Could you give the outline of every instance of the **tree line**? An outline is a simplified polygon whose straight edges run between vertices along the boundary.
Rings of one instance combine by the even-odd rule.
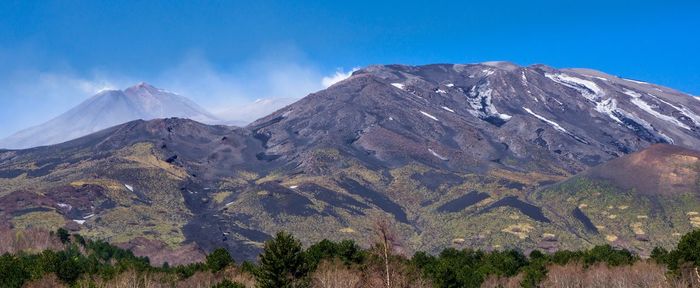
[[[199,287],[235,288],[248,287],[274,288],[319,287],[330,288],[381,287],[497,287],[543,287],[555,282],[570,281],[581,283],[578,287],[594,286],[595,279],[587,281],[572,279],[574,273],[585,274],[586,269],[617,269],[612,271],[633,271],[623,268],[641,264],[647,267],[665,267],[657,273],[664,273],[646,287],[679,283],[686,287],[700,284],[698,270],[700,266],[700,229],[683,236],[675,248],[670,251],[660,248],[654,249],[650,259],[641,259],[630,251],[603,245],[580,251],[560,251],[548,254],[535,250],[527,255],[517,250],[487,251],[448,248],[436,255],[419,251],[410,257],[397,253],[396,244],[388,230],[380,227],[376,245],[364,249],[351,240],[335,241],[323,240],[304,249],[300,241],[288,233],[280,232],[265,243],[257,263],[246,262],[236,263],[227,250],[217,249],[208,254],[204,262],[173,266],[166,263],[159,267],[152,266],[148,258],[135,256],[131,251],[122,249],[101,240],[89,240],[61,229],[51,234],[64,245],[62,250],[45,250],[39,253],[6,253],[0,257],[0,287],[51,287],[59,285],[66,287]],[[640,282],[644,277],[612,272],[605,277],[631,277]],[[55,284],[33,285],[43,281]],[[197,285],[186,286],[188,279]],[[130,284],[116,285],[128,280]],[[129,281],[124,275],[132,275]]]

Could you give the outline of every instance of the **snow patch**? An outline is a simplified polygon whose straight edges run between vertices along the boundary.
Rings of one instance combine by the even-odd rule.
[[[82,225],[87,221],[85,220],[79,220],[73,219],[75,220],[71,220],[81,225]]]
[[[436,89],[435,92],[439,94],[445,94],[448,93],[444,90],[440,89]]]
[[[691,128],[674,117],[667,115],[661,113],[653,109],[656,107],[654,107],[642,99],[640,94],[632,90],[624,89],[623,93],[631,97],[631,103],[648,113],[655,117],[659,119],[673,124],[679,127],[687,130],[691,130]]]
[[[445,106],[441,106],[442,108],[443,109],[450,112],[455,113],[455,112],[454,110],[450,108]]]
[[[72,210],[72,206],[68,204],[62,203],[57,203],[57,206],[61,208],[64,208],[68,210]]]
[[[434,116],[430,114],[423,111],[418,111],[425,116],[430,118],[436,121],[439,121],[438,118],[437,118]]]
[[[660,137],[664,138],[668,143],[673,144],[675,143],[674,139],[666,135],[662,132],[661,131],[657,131],[657,133],[658,133]]]
[[[495,106],[493,105],[492,100],[492,95],[493,91],[490,87],[490,83],[487,81],[485,84],[474,86],[469,90],[467,100],[470,106],[474,110],[470,110],[469,113],[473,115],[482,119],[487,118],[492,116],[496,116],[502,119],[506,120],[510,118],[510,115],[503,114],[499,113]]]
[[[449,160],[448,158],[441,155],[437,153],[433,150],[429,148],[428,147],[428,151],[434,156],[443,161],[445,161]]]
[[[91,214],[84,216],[83,219],[88,219],[94,216],[94,214]]]
[[[699,116],[692,111],[690,110],[686,107],[681,105],[680,107],[673,104],[664,100],[657,96],[650,94],[648,94],[657,100],[673,108],[678,111],[683,115],[688,118],[693,122],[695,126],[699,126],[700,128],[700,116]]]
[[[393,117],[389,117],[389,120],[392,121],[395,119]]]
[[[405,90],[405,85],[401,83],[391,83],[391,85],[399,89],[404,90]]]
[[[640,98],[634,98],[630,101],[638,107],[643,110],[657,118],[670,123],[687,130],[691,130],[691,128],[674,117],[663,114],[653,109],[651,105]]]
[[[640,125],[646,129],[657,133],[659,137],[663,138],[667,142],[672,144],[675,143],[674,139],[666,135],[662,132],[653,127],[650,123],[640,118],[633,114],[617,108],[616,112]],[[632,95],[639,95],[638,93],[634,93],[634,91],[630,91]],[[633,128],[625,123],[628,128],[632,129]]]
[[[615,99],[610,98],[597,103],[595,109],[597,111],[601,113],[606,115],[615,121],[623,125],[623,121],[616,116],[614,112],[617,112],[617,103]]]
[[[642,95],[641,94],[631,90],[627,89],[623,89],[623,93],[633,98],[641,98]]]
[[[568,131],[557,123],[546,118],[533,112],[530,108],[523,107],[524,110],[538,119],[548,124],[554,128],[554,129],[567,134],[572,135]]]
[[[225,206],[226,207],[230,206],[231,205],[235,203],[233,202],[228,202],[230,203],[226,203]]]
[[[583,96],[587,99],[591,101],[596,102],[597,98],[604,95],[603,90],[595,83],[589,80],[579,78],[568,75],[563,73],[557,74],[545,73],[545,77],[546,77],[555,82],[568,87],[576,90]]]
[[[291,189],[295,189],[299,187],[296,185],[291,186],[289,188]]]
[[[553,97],[549,97],[548,99],[551,99],[558,103],[560,106],[563,106],[563,103],[559,100],[558,99]]]
[[[648,122],[630,113],[623,113],[624,116],[639,124],[643,127],[648,130],[658,132],[659,136],[663,138],[668,142],[672,144],[674,143],[674,140],[656,129]]]
[[[125,188],[132,192],[134,192],[134,190],[133,186],[126,184],[124,184]]]
[[[454,84],[452,83],[448,83],[444,85],[447,87],[451,87],[449,88],[454,87]]]
[[[624,80],[630,82],[637,83],[635,84],[649,85],[649,83],[641,81],[634,80],[630,79],[622,78]]]

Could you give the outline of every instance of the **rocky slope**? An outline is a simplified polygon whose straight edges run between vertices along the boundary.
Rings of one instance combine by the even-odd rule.
[[[192,101],[182,96],[152,86],[146,83],[142,83],[123,90],[108,90],[102,91],[74,108],[45,123],[16,133],[0,141],[0,148],[28,148],[60,143],[93,133],[104,129],[130,121],[141,119],[147,120],[172,117],[186,118],[206,123],[213,123],[219,120]]]
[[[369,156],[390,166],[415,161],[452,170],[465,170],[494,165],[517,169],[534,166],[539,171],[572,173],[656,143],[672,143],[689,148],[700,147],[700,103],[688,96],[666,88],[618,78],[597,72],[576,70],[557,70],[544,66],[520,67],[501,62],[477,65],[382,66],[371,67],[355,72],[352,77],[325,90],[311,95],[292,105],[254,123],[249,127],[261,135],[269,135],[266,145],[273,153],[290,160],[302,153],[322,146],[345,147],[355,157]]]
[[[610,242],[644,252],[658,244],[667,245],[692,227],[688,219],[699,209],[697,185],[669,183],[678,192],[664,193],[662,187],[631,191],[622,177],[599,181],[606,168],[590,168],[632,153],[659,143],[674,143],[674,148],[659,160],[694,152],[682,152],[700,146],[700,101],[671,89],[580,69],[559,70],[541,65],[525,67],[501,62],[470,65],[372,66],[355,72],[351,77],[258,120],[244,128],[204,125],[190,120],[174,119],[132,122],[59,145],[26,150],[0,152],[0,214],[13,229],[40,225],[55,227],[67,224],[81,233],[122,244],[140,238],[162,241],[173,248],[192,243],[206,252],[223,245],[239,259],[254,257],[263,241],[280,229],[290,231],[306,241],[351,238],[368,245],[373,223],[382,217],[390,220],[408,252],[418,249],[434,251],[453,245],[459,247],[541,249],[581,248],[596,243]],[[650,222],[632,222],[620,213],[590,214],[582,198],[606,199],[620,195],[633,199],[640,193],[686,203],[678,210],[689,215],[684,218],[654,212],[650,205],[614,204]],[[628,227],[629,233],[606,233],[599,227]],[[677,170],[660,168],[643,175],[670,175]],[[614,169],[625,169],[630,165],[618,164]],[[641,228],[648,237],[637,236]],[[661,161],[659,167],[673,163]]]

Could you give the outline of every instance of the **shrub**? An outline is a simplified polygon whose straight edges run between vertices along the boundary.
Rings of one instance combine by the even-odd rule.
[[[57,231],[57,235],[61,242],[64,244],[68,243],[70,240],[70,236],[69,232],[65,229],[63,228],[59,228]]]
[[[242,284],[237,282],[233,282],[227,279],[226,279],[219,283],[211,287],[214,288],[246,288],[246,286]]]

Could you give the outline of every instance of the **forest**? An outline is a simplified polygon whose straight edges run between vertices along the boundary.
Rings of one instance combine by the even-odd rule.
[[[642,287],[697,287],[700,282],[697,268],[700,264],[700,229],[683,236],[675,248],[670,251],[660,248],[654,249],[649,259],[643,259],[627,250],[614,248],[608,245],[596,246],[584,251],[559,251],[549,254],[535,250],[526,255],[522,251],[511,250],[487,251],[447,248],[437,255],[419,252],[410,257],[398,253],[391,234],[380,228],[375,246],[364,248],[349,240],[337,242],[324,240],[304,248],[300,241],[288,233],[280,232],[265,243],[257,263],[245,262],[237,263],[224,248],[217,249],[208,254],[205,261],[186,265],[170,266],[167,262],[158,267],[152,266],[148,258],[135,256],[131,251],[122,249],[101,240],[93,240],[59,229],[48,234],[51,241],[55,241],[57,245],[37,253],[24,252],[6,253],[0,256],[0,287],[210,287],[223,288],[260,287],[264,288],[297,287],[338,288],[373,287]]]

